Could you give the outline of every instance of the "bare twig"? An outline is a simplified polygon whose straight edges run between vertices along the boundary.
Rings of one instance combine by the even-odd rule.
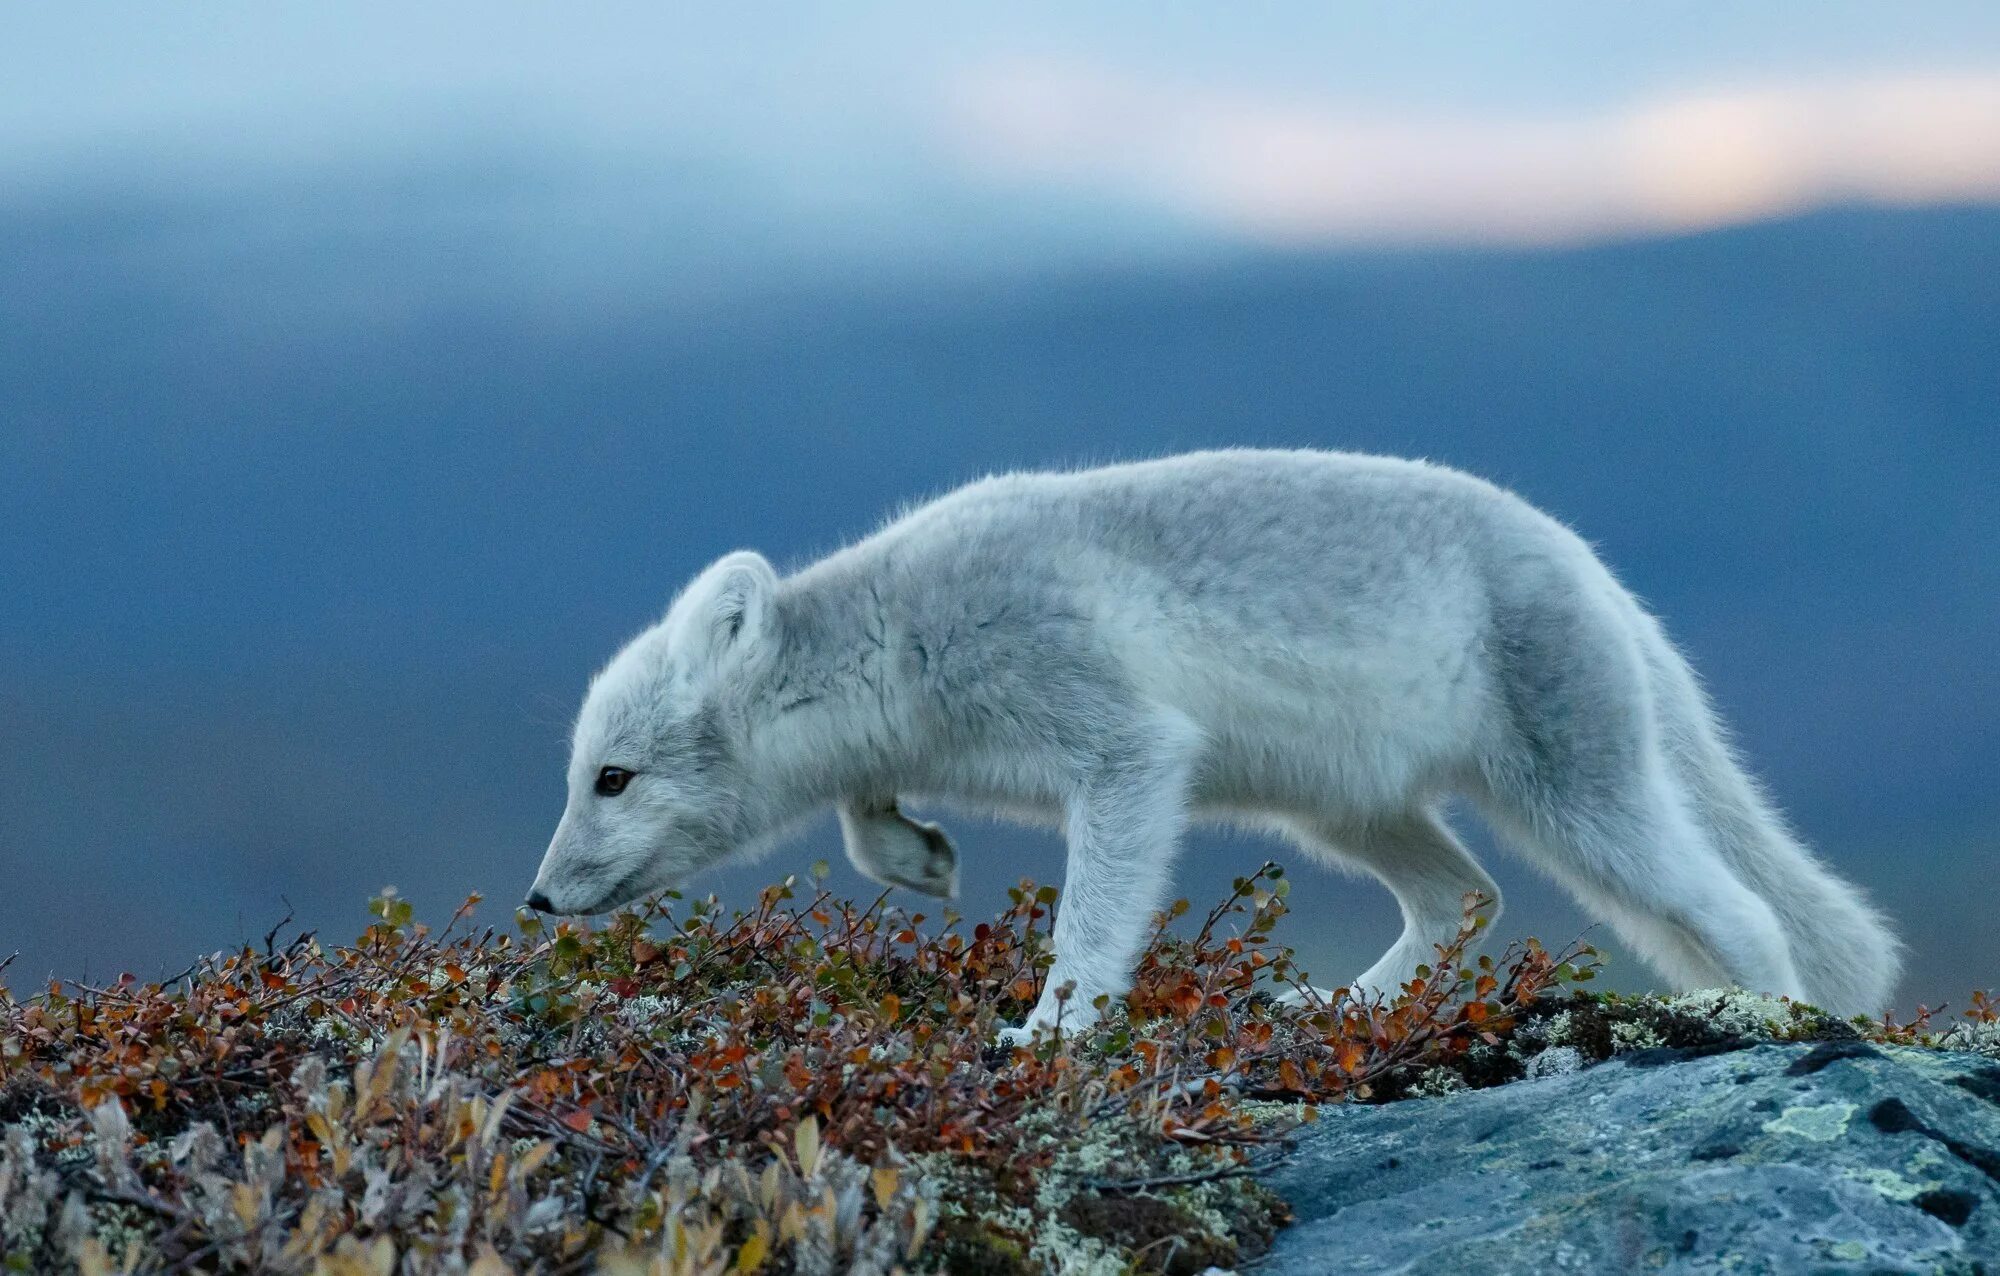
[[[276,937],[283,927],[291,923],[295,914],[295,910],[288,898],[281,894],[280,898],[287,908],[286,914],[267,931],[263,938],[264,951],[267,962],[275,961],[276,955],[274,948]]]

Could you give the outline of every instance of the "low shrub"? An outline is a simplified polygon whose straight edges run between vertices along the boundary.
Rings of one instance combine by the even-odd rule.
[[[1457,941],[1392,1000],[1323,1002],[1302,985],[1289,952],[1273,940],[1288,883],[1268,864],[1197,922],[1181,903],[1162,918],[1128,995],[1091,1031],[1006,1050],[993,1045],[997,1029],[1026,1015],[1046,980],[1055,891],[1023,883],[1000,915],[981,923],[838,899],[788,878],[742,912],[668,895],[594,926],[517,916],[511,931],[472,927],[475,898],[434,934],[391,892],[372,902],[373,923],[353,944],[327,948],[311,933],[211,957],[166,983],[54,986],[23,1000],[0,991],[0,1255],[11,1270],[327,1273],[1048,1271],[1195,1272],[1254,1256],[1286,1218],[1254,1173],[1320,1105],[1508,1080],[1528,1066],[1517,1041],[1549,1049],[1555,1014],[1620,1004],[1573,994],[1594,960],[1586,948],[1552,954],[1530,940],[1495,959],[1467,957],[1485,922],[1475,899]]]

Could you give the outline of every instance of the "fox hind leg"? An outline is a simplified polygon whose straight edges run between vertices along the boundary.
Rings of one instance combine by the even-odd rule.
[[[1679,991],[1724,982],[1760,992],[1798,998],[1803,992],[1785,935],[1774,910],[1733,872],[1686,810],[1685,798],[1664,772],[1651,765],[1615,787],[1581,786],[1581,791],[1553,792],[1532,805],[1502,800],[1493,822],[1585,905],[1608,922]]]
[[[1405,926],[1396,943],[1350,985],[1357,995],[1392,995],[1413,976],[1416,967],[1436,962],[1438,945],[1451,943],[1463,922],[1466,895],[1476,893],[1491,901],[1489,915],[1497,920],[1500,909],[1500,890],[1434,810],[1419,810],[1361,825],[1315,817],[1296,817],[1283,821],[1284,830],[1312,856],[1364,871],[1375,877],[1395,895]]]

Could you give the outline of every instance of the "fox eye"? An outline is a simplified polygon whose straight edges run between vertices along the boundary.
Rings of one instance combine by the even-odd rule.
[[[600,770],[596,779],[594,790],[599,796],[616,796],[624,791],[633,773],[622,768],[607,766]]]

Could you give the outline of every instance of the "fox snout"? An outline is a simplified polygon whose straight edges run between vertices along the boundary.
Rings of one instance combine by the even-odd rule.
[[[526,906],[542,913],[572,916],[592,914],[610,911],[647,893],[649,874],[641,870],[610,880],[598,875],[579,882],[551,882],[547,873],[538,878],[523,901]]]

